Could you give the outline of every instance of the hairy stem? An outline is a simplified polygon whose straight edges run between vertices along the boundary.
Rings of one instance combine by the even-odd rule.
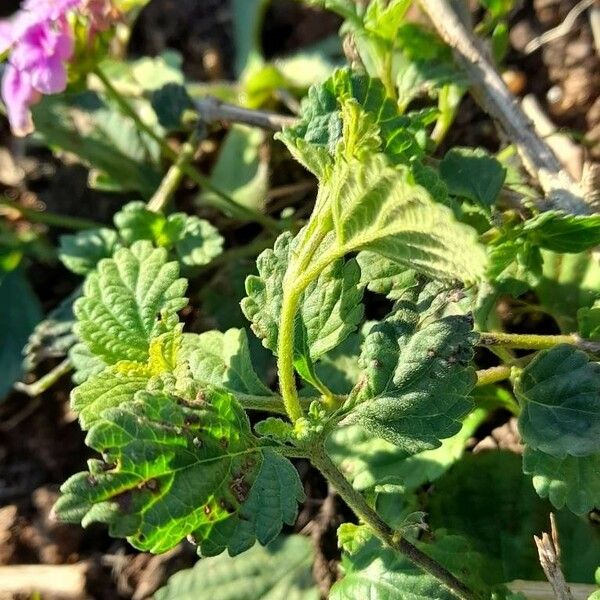
[[[561,344],[573,345],[582,350],[593,353],[600,353],[600,343],[585,340],[576,334],[548,335],[526,334],[517,334],[498,332],[480,332],[479,345],[493,347],[498,347],[528,350],[540,350],[549,349]]]
[[[155,212],[164,212],[179,187],[184,176],[184,168],[192,159],[196,150],[198,139],[198,133],[196,129],[190,136],[188,140],[183,146],[175,163],[170,167],[157,190],[147,204],[148,210]]]
[[[479,387],[499,382],[508,379],[511,374],[511,366],[501,365],[499,366],[493,367],[486,369],[477,371],[477,378],[476,387]]]
[[[320,446],[311,453],[309,457],[312,463],[326,478],[333,486],[340,496],[361,520],[370,527],[374,534],[387,545],[405,556],[416,565],[431,575],[458,598],[462,600],[475,600],[479,597],[442,565],[426,554],[387,525],[369,505],[360,493],[356,491],[325,452],[324,447]]]
[[[94,221],[82,218],[41,211],[26,207],[5,197],[0,197],[0,205],[19,212],[23,217],[32,222],[69,229],[80,230],[99,228],[103,226],[102,224]]]
[[[212,192],[217,197],[212,201],[212,205],[235,218],[257,222],[267,229],[274,231],[282,230],[280,223],[267,215],[257,212],[237,203],[227,194],[212,183],[210,179],[201,173],[192,165],[184,161],[179,167],[183,173],[198,185]],[[93,73],[100,79],[106,90],[118,104],[123,112],[131,118],[141,130],[158,143],[164,157],[174,163],[178,161],[180,155],[170,147],[166,141],[141,119],[137,112],[128,101],[115,87],[101,69],[97,67]]]

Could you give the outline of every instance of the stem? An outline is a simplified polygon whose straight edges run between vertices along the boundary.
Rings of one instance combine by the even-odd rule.
[[[282,230],[280,223],[268,216],[254,211],[240,204],[212,183],[210,179],[201,173],[193,166],[188,163],[184,162],[178,166],[181,171],[198,185],[212,192],[217,198],[211,201],[212,205],[235,218],[257,222],[267,229],[274,231]],[[118,104],[122,111],[132,119],[142,131],[158,143],[164,157],[174,163],[178,161],[179,155],[170,147],[166,141],[141,119],[137,112],[126,99],[113,85],[110,80],[100,68],[96,67],[93,72],[100,80],[107,91]]]
[[[600,352],[600,343],[585,340],[576,334],[550,335],[524,334],[515,334],[499,332],[481,332],[480,335],[479,345],[486,346],[498,346],[506,348],[529,350],[540,350],[549,349],[561,344],[566,344],[575,346],[582,350],[594,353]]]
[[[73,368],[71,361],[67,358],[45,375],[37,381],[31,384],[26,384],[19,382],[15,384],[15,389],[31,397],[36,397],[40,395],[56,383],[61,378],[70,372]]]
[[[198,138],[198,131],[194,130],[187,141],[183,146],[177,160],[169,169],[157,190],[147,204],[147,208],[151,211],[156,212],[164,212],[178,188],[184,176],[183,168],[190,162],[193,157],[196,150]]]
[[[504,365],[499,366],[477,371],[477,378],[476,387],[484,386],[502,381],[508,379],[511,374],[511,367]]]
[[[241,393],[236,395],[236,398],[246,410],[257,410],[279,414],[283,415],[287,414],[282,397],[278,395],[266,396],[261,396]],[[313,401],[320,399],[320,397],[304,397],[299,399],[300,405],[304,408],[308,408]]]
[[[30,221],[45,224],[51,226],[61,227],[76,230],[81,230],[104,227],[102,224],[91,220],[71,216],[61,215],[44,211],[38,211],[24,206],[5,197],[0,197],[0,205],[5,206],[20,213],[24,217]]]
[[[326,478],[333,486],[340,496],[359,518],[371,528],[374,534],[388,546],[404,555],[416,565],[434,577],[445,587],[461,600],[473,600],[477,598],[476,594],[472,591],[443,566],[426,554],[387,525],[380,517],[368,504],[362,495],[354,489],[330,458],[326,454],[321,445],[308,456],[312,463]]]

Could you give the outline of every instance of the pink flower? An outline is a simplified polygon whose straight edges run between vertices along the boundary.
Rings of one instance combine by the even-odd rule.
[[[24,0],[21,9],[11,20],[0,20],[0,54],[10,50],[8,64],[5,69],[1,89],[1,95],[6,107],[11,129],[15,135],[23,136],[34,131],[29,107],[39,101],[42,94],[56,94],[65,90],[67,83],[67,65],[73,55],[74,49],[73,33],[67,17],[70,12],[76,10],[87,17],[89,21],[90,36],[108,26],[108,20],[111,15],[112,5],[111,0]]]

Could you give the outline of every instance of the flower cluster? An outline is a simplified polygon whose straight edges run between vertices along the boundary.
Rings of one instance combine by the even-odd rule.
[[[11,129],[15,135],[23,136],[33,131],[30,106],[38,102],[42,95],[60,93],[67,87],[67,66],[74,53],[75,42],[69,16],[76,11],[89,17],[92,30],[98,30],[104,27],[106,11],[109,0],[25,0],[17,14],[10,19],[0,21],[0,53],[9,52],[8,62],[4,70],[1,89],[1,96],[6,106]]]

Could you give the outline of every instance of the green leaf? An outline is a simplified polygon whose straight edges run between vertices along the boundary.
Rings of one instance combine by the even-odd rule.
[[[455,596],[438,582],[435,578],[419,569],[407,558],[381,543],[378,539],[371,537],[360,545],[360,541],[354,545],[352,554],[344,554],[341,565],[344,575],[331,589],[330,600],[342,600],[364,598],[376,600],[449,600]],[[491,598],[491,590],[485,582],[487,564],[484,558],[471,547],[468,541],[456,536],[441,536],[432,543],[418,546],[464,580],[483,597]]]
[[[75,371],[72,378],[74,383],[81,384],[91,377],[99,374],[108,366],[103,360],[92,353],[85,343],[80,342],[75,344],[70,348],[68,356],[74,367]]]
[[[23,374],[23,350],[34,328],[42,318],[41,307],[22,270],[17,269],[5,274],[0,275],[0,305],[2,309],[0,313],[0,402],[5,399],[15,382],[19,380]]]
[[[233,28],[235,51],[235,72],[238,77],[248,69],[263,62],[261,44],[261,34],[264,17],[269,4],[267,0],[232,0]]]
[[[76,328],[81,339],[94,354],[110,365],[122,360],[129,360],[144,363],[148,360],[150,340],[160,334],[165,328],[163,321],[156,321],[159,315],[179,310],[187,304],[183,296],[187,281],[178,278],[178,265],[174,262],[168,262],[166,249],[152,247],[151,242],[141,241],[133,244],[131,249],[118,249],[113,258],[100,261],[97,271],[89,275],[84,286],[84,296],[75,302],[75,314],[78,320]]]
[[[393,443],[410,454],[439,447],[440,440],[455,435],[461,428],[461,419],[473,405],[468,396],[475,384],[475,372],[471,364],[477,335],[472,331],[472,323],[469,318],[457,315],[438,318],[421,308],[417,293],[413,292],[398,305],[395,313],[371,329],[364,342],[360,360],[363,372],[347,403],[349,407],[354,407],[346,422],[360,424],[372,434]],[[429,303],[436,297],[429,297]]]
[[[571,215],[555,211],[547,211],[525,222],[522,229],[542,248],[560,253],[579,253],[594,247],[600,244],[600,215]]]
[[[365,430],[357,426],[336,429],[328,440],[328,451],[356,489],[361,490],[377,487],[393,486],[394,489],[401,489],[405,493],[416,490],[424,484],[432,482],[439,478],[457,461],[462,457],[468,441],[488,414],[485,410],[477,409],[466,417],[460,431],[455,435],[444,440],[438,448],[409,455],[403,450],[380,438],[374,438]]]
[[[522,409],[519,419],[519,429],[524,442],[527,446],[559,458],[567,455],[581,457],[600,452],[600,365],[589,361],[585,353],[567,345],[561,345],[541,352],[522,370],[514,389]]]
[[[339,161],[327,181],[323,183],[319,193],[323,203],[331,206],[337,246],[345,253],[361,250],[370,250],[417,271],[438,279],[455,279],[470,282],[482,277],[487,260],[482,246],[478,243],[475,230],[456,221],[450,209],[433,201],[425,189],[413,183],[409,170],[401,166],[392,168],[383,155],[376,155],[360,163]]]
[[[158,553],[167,551],[189,535],[198,543],[200,552],[207,556],[219,554],[227,548],[232,555],[248,550],[257,540],[264,545],[274,540],[284,523],[291,525],[295,521],[298,501],[303,499],[302,487],[297,473],[289,461],[268,448],[260,448],[251,434],[247,416],[230,394],[208,390],[201,402],[190,402],[161,393],[138,392],[134,401],[106,410],[89,432],[85,443],[102,454],[102,460],[89,461],[90,472],[74,475],[61,487],[62,495],[55,508],[60,519],[71,522],[81,521],[84,526],[97,522],[108,523],[111,536],[125,537],[138,549]]]
[[[223,248],[224,240],[215,227],[207,221],[194,216],[187,216],[186,214],[184,227],[180,237],[175,243],[174,248],[180,263],[184,268],[191,269],[211,263],[213,259],[222,254]],[[170,215],[167,220],[173,219],[176,215]]]
[[[318,600],[320,596],[312,578],[313,549],[309,539],[299,535],[278,538],[264,548],[257,544],[242,556],[231,558],[225,555],[201,560],[191,569],[180,571],[169,579],[167,585],[156,592],[155,600],[197,600],[204,595],[215,600],[239,600],[242,590],[244,600]]]
[[[360,270],[355,260],[344,261],[340,259],[333,262],[308,286],[301,299],[299,316],[297,320],[296,351],[297,356],[315,360],[340,344],[357,326],[363,316],[362,289],[359,284]],[[243,299],[241,304],[243,312],[252,323],[252,329],[266,347],[276,353],[283,291],[283,279],[295,248],[295,242],[290,233],[284,233],[276,240],[273,250],[267,249],[257,258],[258,276],[249,276],[246,281],[247,297]]]
[[[600,454],[596,454],[582,457],[568,456],[558,458],[526,446],[523,458],[523,469],[525,473],[533,476],[533,485],[538,494],[543,498],[548,498],[556,508],[561,509],[566,505],[570,510],[576,514],[582,515],[589,512],[595,508],[600,497]]]
[[[274,393],[263,384],[253,368],[246,330],[240,329],[230,329],[226,332],[214,331],[205,332],[199,335],[191,334],[184,334],[181,353],[183,358],[189,362],[191,374],[195,380],[201,382],[219,387],[224,387],[234,393],[270,396]]]
[[[260,211],[264,210],[269,184],[269,174],[268,155],[265,151],[266,147],[266,134],[259,129],[236,124],[229,131],[220,147],[218,157],[211,174],[211,183],[217,188],[226,193],[239,204]],[[205,190],[200,196],[199,202],[215,198],[215,193]]]
[[[475,549],[489,560],[488,581],[501,583],[517,579],[540,580],[544,578],[532,538],[549,528],[549,512],[553,510],[551,505],[538,497],[531,485],[529,477],[522,474],[520,456],[504,451],[489,451],[476,454],[468,453],[444,476],[438,480],[423,509],[428,512],[430,527],[434,530],[444,528],[451,534],[466,537]],[[593,579],[594,570],[600,562],[600,537],[591,521],[574,516],[570,511],[555,511],[561,548],[561,566],[568,582],[590,583]]]
[[[506,171],[500,162],[481,149],[455,147],[447,152],[439,167],[441,177],[447,185],[450,193],[455,196],[462,197],[486,207],[493,206],[502,188],[506,175]]]
[[[198,118],[197,112],[192,100],[184,86],[176,83],[168,83],[152,93],[151,103],[160,124],[166,131],[179,131],[186,128],[186,121],[192,122]]]
[[[582,308],[577,311],[578,327],[579,333],[585,338],[596,340],[600,339],[600,301],[596,301],[591,307]]]
[[[64,235],[60,236],[59,258],[68,270],[80,275],[86,275],[96,268],[97,263],[102,259],[111,257],[117,246],[118,237],[115,231],[106,228],[83,230],[73,235]]]
[[[378,254],[371,252],[363,251],[358,254],[357,261],[361,270],[361,283],[370,291],[384,295],[391,300],[395,300],[403,296],[406,290],[416,284],[416,276],[415,272],[398,263]]]

